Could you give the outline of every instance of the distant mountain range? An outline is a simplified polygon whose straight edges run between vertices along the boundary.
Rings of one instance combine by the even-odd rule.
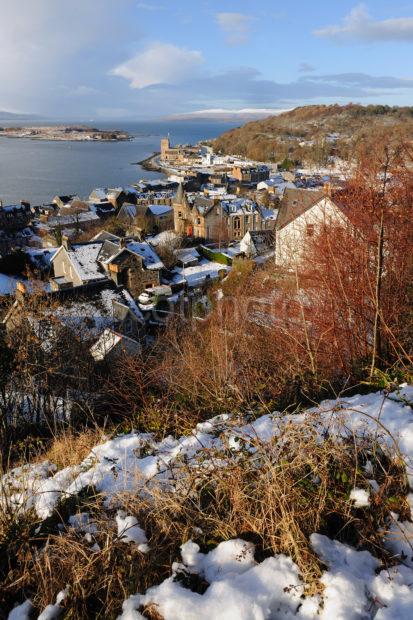
[[[186,113],[170,115],[166,120],[210,120],[221,121],[242,120],[246,121],[251,120],[261,119],[280,114],[288,110],[282,109],[270,109],[264,108],[258,109],[248,108],[236,110],[222,109],[216,108],[218,109],[207,109]]]
[[[35,120],[40,118],[39,116],[31,114],[15,113],[0,110],[0,121],[4,121],[25,120]]]

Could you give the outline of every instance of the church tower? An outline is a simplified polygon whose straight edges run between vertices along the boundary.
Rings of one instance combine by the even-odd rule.
[[[191,209],[182,183],[180,183],[176,194],[172,204],[174,212],[174,229],[178,234],[191,236],[193,232],[191,213]]]
[[[168,152],[170,149],[170,144],[169,135],[168,137],[162,138],[161,141],[161,160],[166,161],[167,161],[168,157]]]

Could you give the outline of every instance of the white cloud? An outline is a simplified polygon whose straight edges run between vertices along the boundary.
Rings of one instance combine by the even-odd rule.
[[[226,40],[229,45],[240,45],[246,43],[248,39],[253,19],[253,17],[242,13],[234,12],[221,12],[216,14],[216,17],[218,24],[226,36]]]
[[[42,112],[58,105],[52,96],[62,97],[62,92],[58,93],[57,85],[62,83],[71,91],[79,84],[92,88],[96,84],[88,83],[99,79],[98,72],[108,53],[104,48],[110,37],[116,37],[127,32],[129,26],[121,22],[121,13],[128,9],[130,0],[72,0],[68,2],[61,0],[15,0],[11,3],[5,0],[1,3],[0,18],[0,39],[1,43],[0,64],[0,107],[22,108],[28,112]]]
[[[380,41],[409,41],[413,42],[413,17],[397,18],[382,20],[374,20],[363,3],[352,9],[349,15],[345,17],[340,25],[333,25],[314,31],[316,36],[339,41],[354,40],[369,42]]]
[[[163,43],[154,43],[142,52],[138,53],[128,60],[111,70],[112,75],[123,77],[129,81],[132,88],[139,89],[160,84],[178,84],[198,74],[200,67],[204,61],[202,53],[199,51],[181,48],[171,44]]]

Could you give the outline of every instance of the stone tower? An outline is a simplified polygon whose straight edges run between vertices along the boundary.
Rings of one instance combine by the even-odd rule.
[[[170,149],[170,142],[169,137],[165,137],[161,139],[161,159],[165,161],[166,160],[168,159],[168,152]]]
[[[175,231],[179,234],[188,235],[192,235],[192,226],[191,209],[184,189],[182,183],[180,183],[172,205],[174,212],[174,225]]]

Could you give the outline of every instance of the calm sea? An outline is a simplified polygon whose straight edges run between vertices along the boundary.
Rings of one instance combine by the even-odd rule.
[[[159,178],[160,174],[146,171],[135,164],[159,150],[161,137],[170,132],[171,143],[195,143],[199,140],[213,138],[230,128],[234,127],[238,123],[218,122],[172,121],[174,122],[92,123],[102,129],[108,128],[127,130],[135,139],[129,142],[100,143],[96,142],[65,142],[39,141],[27,139],[13,139],[0,137],[0,198],[5,203],[12,203],[27,200],[34,204],[49,202],[56,194],[77,194],[83,198],[87,197],[93,188],[108,186],[113,187],[127,185],[143,179]],[[40,123],[16,121],[13,125],[26,126],[53,124],[45,121]],[[12,125],[1,121],[0,125]]]

